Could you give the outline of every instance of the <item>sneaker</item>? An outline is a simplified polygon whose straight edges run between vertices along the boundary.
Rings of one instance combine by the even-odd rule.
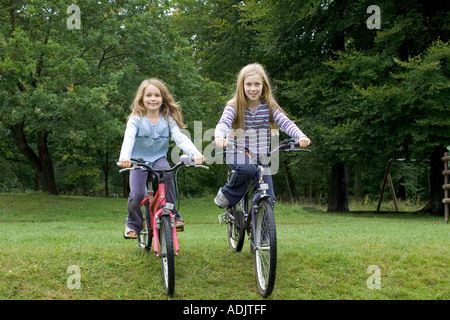
[[[229,202],[226,197],[225,197],[221,191],[221,189],[220,188],[214,200],[215,204],[219,206],[220,208],[224,208],[228,207],[229,203]]]

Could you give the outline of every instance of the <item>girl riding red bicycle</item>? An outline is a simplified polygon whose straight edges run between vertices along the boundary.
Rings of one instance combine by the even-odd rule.
[[[200,164],[204,163],[204,158],[188,137],[181,132],[180,128],[186,128],[182,121],[182,114],[179,106],[169,92],[165,84],[159,79],[151,78],[143,81],[138,88],[136,95],[131,107],[132,111],[128,118],[123,142],[119,159],[119,165],[124,168],[131,168],[131,158],[141,158],[153,168],[158,169],[167,169],[171,167],[166,159],[171,136],[176,144],[188,155],[193,159],[195,164]],[[130,193],[127,206],[128,212],[124,235],[125,239],[136,239],[142,228],[142,222],[141,202],[146,196],[146,183],[148,175],[148,170],[132,170],[129,175]],[[172,172],[167,172],[164,177],[166,184],[166,197],[168,202],[175,204],[175,187]],[[184,222],[180,214],[174,206],[173,211],[177,226],[183,226]]]

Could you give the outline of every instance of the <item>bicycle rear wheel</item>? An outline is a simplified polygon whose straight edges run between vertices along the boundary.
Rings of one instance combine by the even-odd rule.
[[[138,242],[138,246],[140,250],[145,251],[149,251],[151,246],[152,239],[151,228],[149,227],[149,223],[147,219],[144,219],[143,223],[143,227],[137,238]]]
[[[149,251],[151,247],[152,237],[153,236],[151,226],[149,221],[150,217],[149,212],[149,204],[147,201],[144,205],[145,214],[145,218],[143,220],[143,227],[137,238],[138,242],[138,246],[140,250],[145,251]]]
[[[254,254],[256,280],[260,294],[265,298],[269,296],[272,292],[274,287],[276,274],[277,256],[277,245],[275,219],[273,210],[268,200],[261,200],[258,211],[256,212],[254,224],[255,228],[255,233],[253,236],[253,240],[255,255]]]
[[[169,215],[161,215],[161,223],[159,231],[159,238],[160,246],[159,251],[162,262],[162,269],[164,282],[164,286],[166,294],[170,296],[174,295],[175,287],[175,266],[174,251],[172,231],[171,223]]]
[[[235,252],[240,252],[243,246],[245,233],[244,226],[244,214],[238,206],[233,206],[230,213],[232,217],[228,218],[227,228],[228,242],[231,249]]]

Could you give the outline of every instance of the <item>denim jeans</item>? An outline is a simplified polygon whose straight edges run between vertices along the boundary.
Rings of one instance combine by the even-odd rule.
[[[257,163],[256,156],[251,156],[247,153],[243,154],[226,153],[226,162],[229,168],[233,169],[234,172],[227,183],[220,189],[229,202],[232,207],[241,201],[248,187],[253,181],[257,175],[258,164]],[[263,176],[264,182],[268,184],[269,189],[266,192],[271,195],[273,202],[276,200],[273,188],[272,176],[267,165],[264,165],[265,174]]]
[[[149,171],[145,170],[132,170],[130,173],[129,183],[130,187],[130,192],[127,205],[128,211],[128,216],[126,222],[127,227],[139,233],[142,229],[143,224],[141,206],[142,200],[147,196],[146,183]],[[175,206],[176,202],[175,187],[172,172],[169,172],[164,175],[166,190],[166,201],[174,204],[173,214],[176,215],[177,211]],[[162,157],[153,163],[152,168],[157,169],[162,169],[171,168],[166,158]],[[153,184],[153,188],[156,194],[158,186],[156,180]]]

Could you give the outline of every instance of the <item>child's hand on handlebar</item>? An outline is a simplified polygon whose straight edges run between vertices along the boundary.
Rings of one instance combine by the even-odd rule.
[[[131,160],[127,159],[121,159],[123,160],[119,160],[119,166],[123,168],[130,168],[132,167]]]
[[[310,139],[308,137],[304,136],[305,137],[301,137],[297,142],[299,143],[299,147],[301,148],[305,148],[309,146],[311,143]]]
[[[215,137],[215,141],[216,147],[221,148],[225,148],[227,145],[227,140],[225,138],[219,137]]]
[[[194,161],[195,165],[200,165],[204,163],[204,156],[202,155],[197,155],[193,157],[192,160]]]

